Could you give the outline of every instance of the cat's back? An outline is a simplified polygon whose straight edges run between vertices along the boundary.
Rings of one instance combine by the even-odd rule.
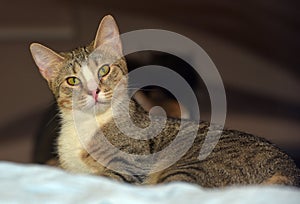
[[[182,165],[187,167],[187,169],[192,168],[199,169],[197,182],[204,182],[206,186],[223,186],[237,184],[271,184],[300,185],[300,171],[292,159],[288,155],[275,145],[263,138],[235,130],[226,129],[221,132],[220,137],[209,138],[208,129],[208,122],[199,131],[192,148],[190,150],[182,160],[178,162],[179,166]],[[199,160],[200,150],[208,156],[202,160]],[[205,152],[211,150],[211,152]]]
[[[235,130],[225,129],[221,131],[217,129],[209,131],[210,124],[207,122],[201,122],[197,124],[191,121],[173,119],[169,119],[167,125],[171,130],[166,130],[166,134],[162,134],[163,139],[157,138],[159,151],[172,143],[180,131],[185,132],[185,136],[175,148],[175,152],[168,156],[172,157],[186,145],[190,145],[185,155],[165,171],[166,173],[165,178],[171,178],[168,176],[172,175],[171,181],[176,179],[176,175],[184,172],[194,178],[188,181],[208,187],[232,185],[237,184],[276,184],[299,185],[300,179],[300,171],[297,167],[292,159],[275,145],[263,138],[239,131]],[[162,145],[162,141],[167,141],[164,137],[168,137],[171,141]],[[161,178],[161,182],[168,182],[168,179]],[[198,129],[194,138],[194,128]],[[180,130],[180,122],[183,123]],[[193,144],[190,143],[192,136]]]

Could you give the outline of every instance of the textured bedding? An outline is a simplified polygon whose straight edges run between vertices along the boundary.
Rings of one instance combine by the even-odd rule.
[[[177,183],[148,187],[133,186],[131,185],[118,183],[105,178],[86,175],[76,175],[67,173],[61,170],[50,167],[38,165],[29,165],[5,162],[0,162],[0,203],[76,203],[121,204],[146,204],[153,203],[157,204],[164,203],[172,204],[193,203],[209,204],[240,203],[258,203],[287,204],[291,203],[296,204],[300,204],[300,190],[296,188],[277,186],[270,187],[258,186],[239,186],[220,189],[205,189],[198,186],[182,183]]]

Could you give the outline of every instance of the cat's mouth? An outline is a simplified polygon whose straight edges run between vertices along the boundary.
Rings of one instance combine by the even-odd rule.
[[[95,94],[93,94],[94,103],[95,105],[100,104],[109,104],[111,100],[112,94],[111,92],[101,93],[103,92],[99,92]]]
[[[87,111],[95,109],[97,110],[100,109],[107,108],[107,106],[109,106],[111,102],[111,100],[106,98],[105,99],[103,98],[97,98],[97,100],[95,100],[95,98],[90,97],[84,104],[84,106],[82,108]]]

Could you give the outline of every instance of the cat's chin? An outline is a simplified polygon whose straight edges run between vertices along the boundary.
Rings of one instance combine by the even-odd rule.
[[[110,101],[98,101],[96,102],[89,108],[89,112],[97,115],[103,113],[111,106]]]

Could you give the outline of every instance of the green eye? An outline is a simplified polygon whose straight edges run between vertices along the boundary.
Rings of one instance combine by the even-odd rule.
[[[81,83],[80,79],[79,79],[76,77],[68,77],[66,80],[69,85],[72,86],[76,86],[80,84]]]
[[[107,64],[104,65],[100,68],[98,72],[98,76],[99,78],[103,77],[108,74],[110,70],[110,66]]]

